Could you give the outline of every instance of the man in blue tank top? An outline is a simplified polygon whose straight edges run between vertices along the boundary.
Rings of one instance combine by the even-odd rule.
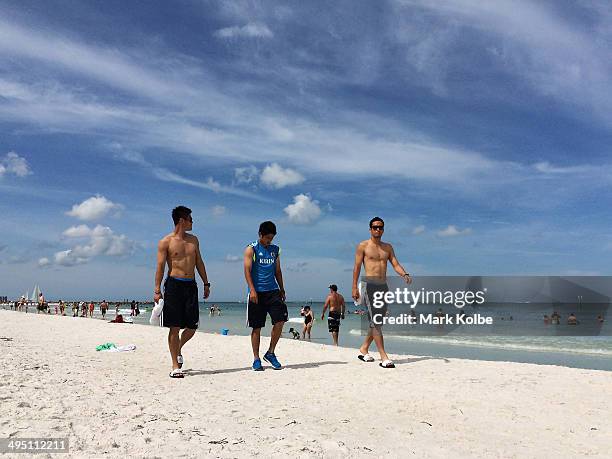
[[[288,313],[279,257],[280,253],[279,247],[271,243],[276,234],[276,225],[270,221],[264,221],[259,228],[259,239],[247,246],[244,252],[244,272],[249,291],[247,310],[248,326],[252,328],[251,337],[252,348],[254,357],[253,370],[258,371],[264,370],[259,355],[261,328],[265,326],[267,314],[271,316],[272,326],[270,345],[268,350],[262,358],[273,366],[274,370],[283,368],[275,356],[275,348],[282,333],[283,326],[288,318]]]

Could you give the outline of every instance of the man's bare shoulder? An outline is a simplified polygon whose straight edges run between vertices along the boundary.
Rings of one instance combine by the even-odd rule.
[[[191,243],[193,243],[197,245],[199,245],[199,242],[198,237],[192,234],[186,234],[185,236],[185,240]]]
[[[389,243],[385,242],[381,242],[382,249],[388,252],[391,252],[393,250],[393,246]]]
[[[369,239],[362,241],[358,243],[357,248],[357,250],[365,250],[370,241]]]
[[[174,235],[174,233],[170,233],[168,234],[159,240],[158,246],[161,247],[168,247]]]

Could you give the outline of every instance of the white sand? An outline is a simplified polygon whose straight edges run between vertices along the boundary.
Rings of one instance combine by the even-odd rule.
[[[111,456],[116,457],[282,457],[390,456],[395,457],[609,457],[612,453],[612,372],[537,365],[404,356],[394,356],[398,368],[391,370],[357,360],[354,350],[282,339],[276,351],[285,369],[251,372],[250,342],[246,337],[197,334],[183,351],[190,374],[182,380],[170,380],[166,330],[148,326],[108,323],[98,320],[0,311],[0,339],[0,357],[2,363],[0,437],[70,437],[71,457]],[[136,343],[137,351],[123,353],[97,353],[94,346],[110,341],[119,344]]]

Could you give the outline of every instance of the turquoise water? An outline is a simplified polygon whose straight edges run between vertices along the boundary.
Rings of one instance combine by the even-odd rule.
[[[385,335],[386,350],[391,353],[429,356],[437,358],[462,358],[482,360],[523,362],[530,363],[559,365],[571,367],[612,371],[612,336],[581,337],[495,336],[395,336]],[[222,308],[221,316],[209,316],[210,303],[200,303],[200,331],[220,334],[222,329],[227,328],[230,334],[248,336],[251,330],[246,327],[246,307],[244,303],[215,303]],[[346,319],[342,321],[340,332],[340,346],[352,348],[357,351],[363,340],[361,332],[361,315],[347,314]],[[314,302],[312,307],[316,319],[312,329],[312,343],[333,344],[327,329],[327,322],[320,319],[323,303]],[[301,323],[285,323],[283,338],[290,339],[289,328],[293,327],[301,333],[302,329],[300,314],[302,303],[288,303],[289,317]],[[135,318],[134,323],[149,324],[150,309],[141,309],[141,315]],[[263,336],[269,336],[271,326],[268,319],[267,325],[262,331]],[[107,319],[114,318],[114,307],[107,314]],[[282,357],[282,340],[277,349],[277,353]],[[100,312],[96,308],[95,317],[100,319]],[[376,356],[375,347],[371,346],[371,353]],[[122,310],[123,315],[129,315],[129,310]],[[608,322],[605,327],[611,327],[612,323]],[[355,309],[351,304],[349,310]],[[30,308],[30,312],[34,312],[34,308]],[[71,315],[71,310],[66,312]]]
[[[424,355],[440,358],[465,358],[483,360],[524,362],[531,363],[559,365],[580,368],[596,369],[612,371],[612,338],[608,336],[584,337],[554,337],[474,336],[466,337],[454,336],[385,336],[386,352],[404,354]],[[209,311],[210,303],[200,303],[200,331],[219,334],[223,328],[229,329],[229,334],[249,336],[250,330],[246,325],[246,307],[244,303],[215,303],[222,309],[221,316],[210,316]],[[358,349],[364,339],[361,333],[361,315],[347,314],[341,325],[340,334],[340,346]],[[327,328],[327,321],[320,320],[323,303],[314,302],[312,308],[316,319],[312,329],[312,343],[332,344],[332,340]],[[290,339],[289,329],[292,327],[301,333],[303,326],[301,322],[300,310],[303,303],[288,303],[289,319],[300,320],[300,323],[285,323],[283,337]],[[147,322],[151,312],[146,311],[135,322]],[[262,335],[269,336],[271,327],[268,316],[268,324],[262,331]],[[278,354],[282,356],[282,341],[277,348]],[[375,347],[371,346],[371,352],[376,356]],[[352,305],[347,310],[355,309]]]

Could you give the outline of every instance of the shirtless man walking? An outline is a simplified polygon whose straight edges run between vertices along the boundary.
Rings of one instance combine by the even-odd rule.
[[[338,345],[339,328],[341,319],[343,320],[345,316],[345,303],[344,298],[341,294],[337,293],[337,286],[333,284],[329,286],[330,292],[325,301],[321,316],[321,320],[324,320],[325,312],[329,306],[328,325],[328,329],[332,336],[334,345]]]
[[[210,285],[203,260],[200,253],[199,242],[197,237],[187,232],[192,230],[192,218],[190,208],[179,206],[172,210],[172,216],[175,227],[173,231],[158,242],[157,265],[155,278],[154,301],[157,302],[164,297],[164,305],[161,317],[161,325],[169,328],[168,341],[172,364],[171,378],[184,378],[181,368],[183,364],[182,348],[194,335],[199,324],[198,290],[195,275],[196,268],[204,284],[204,299],[208,298],[210,293]],[[168,275],[164,284],[164,293],[162,297],[161,285],[167,263]]]
[[[387,263],[390,262],[395,271],[410,285],[412,279],[396,258],[392,245],[381,241],[384,230],[384,221],[379,217],[374,217],[370,222],[370,239],[362,241],[357,245],[353,275],[352,296],[355,301],[359,301],[360,295],[358,284],[362,264],[363,264],[368,282],[366,288],[366,302],[370,323],[367,335],[360,349],[359,359],[366,362],[371,362],[375,359],[367,353],[373,340],[379,352],[381,360],[380,366],[384,368],[393,368],[396,367],[385,352],[381,325],[375,324],[373,320],[374,313],[383,314],[387,311],[383,308],[373,312],[372,303],[374,292],[379,291],[387,291],[388,287],[386,283]]]

